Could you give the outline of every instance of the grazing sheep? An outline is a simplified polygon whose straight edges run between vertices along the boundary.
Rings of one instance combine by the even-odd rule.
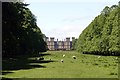
[[[65,57],[65,54],[62,56]]]
[[[117,60],[118,60],[118,57],[114,58]]]
[[[98,56],[99,59],[101,56]]]
[[[62,58],[61,60],[62,64],[64,61]]]
[[[72,56],[73,59],[76,59],[76,56]]]
[[[40,58],[36,58],[36,60],[44,60],[44,58],[42,57]]]
[[[42,58],[38,59],[40,60],[44,60],[43,56]]]
[[[36,58],[34,59],[39,60],[41,58]]]

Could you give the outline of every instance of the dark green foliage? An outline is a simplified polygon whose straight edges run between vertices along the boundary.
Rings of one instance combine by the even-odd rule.
[[[72,50],[76,50],[76,45],[77,39],[74,39],[72,42]]]
[[[107,55],[120,55],[120,22],[119,24],[120,16],[120,7],[118,5],[114,5],[111,7],[106,6],[101,13],[101,14],[96,17],[95,18],[88,26],[80,35],[76,45],[77,49],[77,51],[89,54]]]
[[[36,23],[36,19],[34,15],[31,12],[26,6],[28,6],[28,4],[20,3],[4,2],[2,4],[2,47],[3,47],[2,49],[3,57],[6,56],[4,57],[8,56],[12,56],[20,54],[26,54],[35,53],[39,52],[46,51],[46,44],[43,39],[43,35],[41,31],[38,27]]]

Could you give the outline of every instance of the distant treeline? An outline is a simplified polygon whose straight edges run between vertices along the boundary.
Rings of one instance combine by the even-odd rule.
[[[120,3],[119,1],[119,5],[114,5],[110,7],[106,6],[103,10],[102,12],[101,10],[101,14],[96,17],[95,18],[86,28],[80,35],[78,41],[77,39],[76,47],[77,51],[88,54],[92,54],[105,55],[118,55],[116,56],[120,55]]]
[[[35,53],[42,52],[46,51],[46,43],[43,39],[43,35],[44,36],[40,29],[37,25],[36,23],[36,19],[35,17],[30,10],[30,9],[27,8],[28,4],[25,4],[21,2],[14,3],[12,2],[3,2],[2,5],[2,54],[3,58],[6,57],[14,56],[16,55],[31,54]]]

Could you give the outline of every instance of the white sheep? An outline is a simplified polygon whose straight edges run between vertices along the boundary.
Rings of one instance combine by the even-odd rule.
[[[44,58],[42,57],[38,60],[44,60]]]
[[[98,56],[99,59],[101,56]]]
[[[39,60],[41,58],[36,58],[34,59]]]
[[[76,59],[76,56],[72,56],[73,59]]]
[[[114,58],[117,60],[118,60],[118,57]]]
[[[64,61],[62,58],[61,60],[62,64]]]
[[[65,57],[65,54],[63,54],[63,57]]]
[[[44,58],[42,57],[40,58],[36,58],[36,60],[44,60]]]

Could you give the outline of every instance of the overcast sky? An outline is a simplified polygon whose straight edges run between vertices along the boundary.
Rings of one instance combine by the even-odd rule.
[[[38,28],[39,26],[41,30],[46,36],[50,37],[54,37],[60,39],[64,39],[66,37],[74,37],[78,38],[80,34],[90,23],[96,16],[100,14],[100,13],[103,9],[105,6],[109,6],[109,7],[115,4],[118,4],[119,0],[87,0],[24,0],[24,2],[30,4],[28,7],[36,17],[37,18],[37,22]]]

